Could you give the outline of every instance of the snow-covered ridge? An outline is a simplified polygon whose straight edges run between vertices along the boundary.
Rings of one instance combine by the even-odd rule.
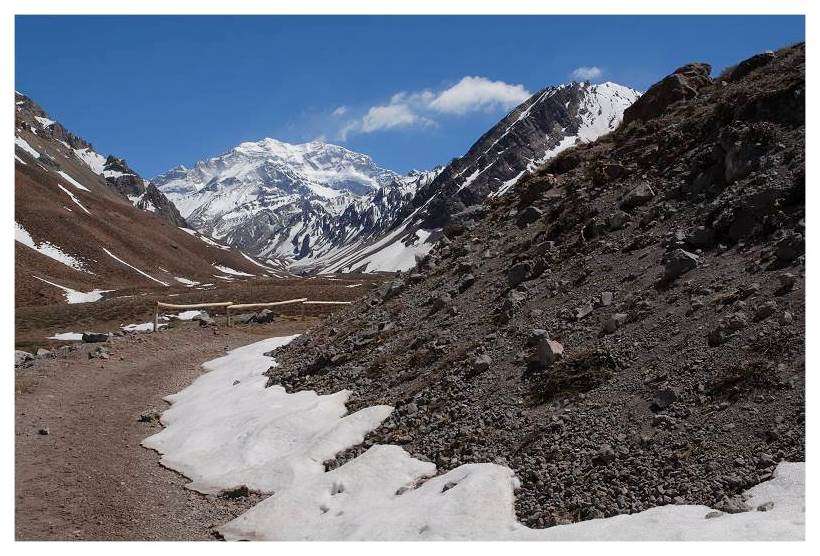
[[[208,371],[182,391],[166,398],[173,405],[160,417],[165,429],[143,441],[143,445],[161,452],[163,464],[192,478],[189,488],[209,494],[242,486],[273,495],[218,530],[228,539],[277,540],[798,540],[805,537],[804,464],[780,463],[772,480],[746,491],[751,507],[774,503],[769,511],[754,511],[705,519],[711,508],[693,505],[663,506],[638,513],[537,530],[525,527],[515,520],[514,491],[519,483],[511,469],[492,463],[462,465],[437,477],[435,464],[414,459],[399,446],[374,446],[360,456],[327,473],[322,463],[346,448],[360,443],[366,433],[380,425],[393,409],[388,406],[368,407],[348,415],[345,408],[348,391],[323,396],[307,390],[290,394],[278,386],[265,388],[267,377],[262,374],[275,361],[262,354],[290,342],[295,336],[264,340],[232,351],[203,365]]]

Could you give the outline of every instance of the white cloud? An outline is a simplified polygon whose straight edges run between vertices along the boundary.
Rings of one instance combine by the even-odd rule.
[[[430,102],[429,106],[440,113],[463,114],[473,111],[499,108],[508,109],[518,105],[532,94],[521,85],[514,85],[499,81],[492,81],[483,77],[476,77],[466,76],[455,85],[443,91]]]
[[[333,116],[338,117],[343,115],[347,113],[348,109],[346,106],[342,105],[342,106],[337,107],[332,113]]]
[[[437,126],[437,122],[432,117],[439,115],[461,115],[480,110],[509,109],[523,102],[531,94],[521,85],[513,85],[500,81],[492,81],[483,77],[466,76],[454,85],[437,93],[427,89],[413,92],[401,91],[392,95],[387,103],[370,107],[363,115],[347,122],[338,132],[338,137],[345,141],[350,134],[358,133],[362,134],[393,129]],[[347,112],[346,106],[344,111],[338,113],[338,108],[333,112],[333,116],[341,116]]]
[[[603,72],[600,67],[594,66],[581,66],[572,71],[570,75],[573,79],[583,81],[596,79],[602,76]]]

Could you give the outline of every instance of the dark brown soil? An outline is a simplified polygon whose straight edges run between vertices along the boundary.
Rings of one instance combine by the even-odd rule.
[[[201,363],[221,355],[225,350],[273,336],[291,334],[304,330],[311,321],[286,320],[278,323],[222,329],[202,328],[193,323],[156,334],[128,335],[105,344],[113,351],[110,360],[89,359],[88,352],[97,345],[87,344],[54,358],[38,358],[31,367],[17,369],[15,405],[15,537],[19,540],[213,540],[212,528],[228,521],[260,500],[256,495],[228,499],[201,495],[183,487],[189,480],[158,465],[159,454],[141,447],[139,442],[159,429],[156,421],[140,422],[140,416],[167,407],[162,398],[187,386],[201,373]]]

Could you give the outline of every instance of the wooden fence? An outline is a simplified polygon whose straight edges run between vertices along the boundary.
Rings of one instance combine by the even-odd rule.
[[[240,304],[236,304],[232,302],[224,302],[193,304],[175,304],[160,302],[156,304],[153,327],[155,333],[158,329],[159,308],[174,309],[182,309],[187,310],[224,307],[226,311],[226,323],[229,328],[232,324],[231,315],[232,311],[259,308],[265,308],[290,305],[300,305],[301,311],[301,316],[304,317],[309,313],[305,306],[327,306],[348,305],[352,303],[351,301],[311,301],[306,298],[299,298],[290,300],[274,302]]]

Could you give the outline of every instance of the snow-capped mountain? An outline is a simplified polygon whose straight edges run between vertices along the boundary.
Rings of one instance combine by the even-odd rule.
[[[192,169],[179,166],[151,180],[176,206],[191,225],[213,237],[264,258],[280,255],[301,261],[326,256],[353,240],[376,234],[394,221],[401,208],[410,201],[418,188],[428,184],[437,172],[415,172],[402,176],[376,165],[369,156],[334,145],[318,141],[296,145],[267,138],[260,141],[243,143],[223,154],[197,163]]]
[[[416,255],[425,255],[452,216],[492,196],[503,195],[525,174],[574,144],[592,141],[618,127],[625,111],[641,93],[614,83],[591,84],[574,82],[541,90],[518,106],[486,133],[464,155],[442,168],[400,176],[376,165],[369,156],[319,141],[295,146],[272,139],[244,143],[219,156],[198,163],[191,169],[179,166],[151,180],[176,206],[192,226],[208,235],[260,257],[289,256],[294,267],[327,272],[362,270],[401,270],[413,267]]]
[[[415,257],[425,255],[439,237],[444,226],[456,216],[459,221],[469,221],[470,207],[481,204],[486,198],[506,194],[525,173],[535,169],[565,149],[577,144],[592,141],[616,129],[622,120],[624,111],[641,95],[638,91],[610,82],[599,84],[574,82],[542,89],[514,109],[497,124],[478,139],[465,155],[452,161],[429,183],[420,187],[410,203],[403,207],[388,233],[374,242],[364,243],[338,256],[321,260],[321,272],[390,270],[411,268],[415,263]]]

